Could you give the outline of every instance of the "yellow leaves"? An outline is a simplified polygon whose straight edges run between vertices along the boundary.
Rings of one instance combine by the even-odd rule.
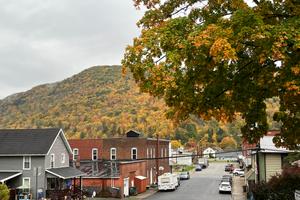
[[[227,60],[231,60],[235,61],[238,59],[234,48],[232,48],[231,44],[226,40],[228,39],[222,38],[217,38],[211,47],[210,50],[210,55],[217,61]]]
[[[292,67],[291,70],[294,74],[295,75],[300,75],[300,66],[294,66],[296,67]]]
[[[181,147],[182,145],[180,140],[171,140],[171,145],[172,149],[177,149]]]
[[[194,46],[198,48],[205,47],[210,50],[208,51],[209,55],[213,57],[215,62],[225,61],[223,60],[230,61],[228,60],[236,61],[237,59],[236,50],[231,45],[228,40],[231,38],[232,34],[233,34],[231,29],[224,29],[214,24],[210,24],[212,25],[207,26],[207,28],[195,36],[193,36],[189,37],[189,39]]]

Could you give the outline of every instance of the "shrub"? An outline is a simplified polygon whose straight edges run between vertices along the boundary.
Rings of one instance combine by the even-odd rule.
[[[254,186],[253,193],[255,200],[294,200],[294,194],[295,190],[300,188],[300,168],[296,167],[289,167],[284,169],[281,175],[273,176],[267,183],[263,182],[259,183]]]
[[[0,199],[3,200],[8,200],[10,196],[10,192],[8,188],[5,184],[0,184]]]

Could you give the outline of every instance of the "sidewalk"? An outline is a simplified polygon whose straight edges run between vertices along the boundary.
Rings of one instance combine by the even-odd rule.
[[[155,194],[158,191],[155,189],[151,188],[149,189],[145,192],[137,195],[138,196],[132,196],[124,198],[126,200],[133,200],[144,199]],[[87,198],[87,200],[116,200],[121,198]]]
[[[233,187],[232,196],[232,200],[246,200],[246,193],[243,192],[243,187],[245,183],[245,179],[244,177],[234,176],[233,179]]]

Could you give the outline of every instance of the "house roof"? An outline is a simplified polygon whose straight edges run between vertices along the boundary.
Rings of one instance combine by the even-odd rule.
[[[273,140],[274,136],[264,136],[264,137],[260,139],[260,144],[261,152],[272,153],[284,153],[289,151],[288,149],[280,147],[276,147],[274,143],[273,144]]]
[[[54,168],[48,169],[45,171],[57,177],[64,179],[68,179],[76,177],[84,176],[85,174],[85,173],[75,168],[71,167],[65,167],[61,168]]]
[[[55,128],[49,129],[0,129],[0,156],[6,155],[10,156],[19,155],[46,155],[51,148],[55,140],[61,132],[63,133],[61,129]],[[67,149],[70,151],[69,145],[65,139],[64,139],[67,145]]]
[[[0,183],[4,183],[6,181],[18,176],[22,174],[22,172],[16,171],[14,172],[0,172]]]

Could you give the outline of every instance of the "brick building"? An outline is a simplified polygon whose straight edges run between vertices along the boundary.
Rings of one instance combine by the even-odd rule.
[[[102,158],[106,160],[146,160],[146,176],[148,179],[148,184],[150,185],[156,182],[156,157],[160,158],[159,159],[159,168],[158,175],[162,174],[166,172],[170,172],[169,160],[169,156],[170,144],[169,140],[159,139],[158,152],[156,152],[157,146],[157,140],[152,138],[148,138],[140,137],[140,133],[133,131],[128,131],[126,137],[120,138],[109,138],[103,139],[103,149],[106,149],[103,152]]]
[[[138,187],[138,191],[141,192],[145,190],[135,183],[144,182],[148,185],[155,183],[156,169],[156,156],[160,157],[159,162],[159,174],[170,172],[169,161],[169,140],[159,140],[158,151],[157,150],[157,140],[155,139],[140,137],[139,133],[135,131],[129,131],[126,135],[126,137],[98,139],[83,139],[85,140],[74,139],[68,140],[73,151],[73,157],[72,162],[75,161],[76,165],[82,171],[88,175],[83,178],[83,186],[98,191],[102,191],[102,196],[109,196],[108,194],[104,194],[106,188],[122,188],[125,195],[128,195],[128,188],[134,186]],[[135,180],[138,178],[143,180]],[[96,186],[98,188],[92,188]]]

